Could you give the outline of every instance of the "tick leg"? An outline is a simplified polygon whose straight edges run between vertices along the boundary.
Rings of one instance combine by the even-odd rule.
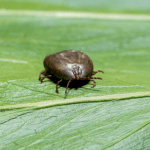
[[[96,86],[96,82],[92,79],[97,79],[102,80],[102,78],[98,77],[91,77],[90,80],[91,81],[95,82],[94,83],[94,85],[90,88],[94,88]]]
[[[85,77],[80,79],[88,80],[93,79],[97,79],[102,80],[102,78],[98,77]]]
[[[97,70],[99,71],[94,71],[93,70],[92,75],[94,75],[99,72],[105,73],[101,70]]]
[[[67,92],[67,88],[68,90],[69,85],[71,82],[73,78],[72,78],[68,81],[67,86],[65,91],[65,95]]]
[[[60,82],[62,82],[62,79],[58,81],[56,87],[56,92],[59,93],[58,88],[58,84],[59,86]]]
[[[44,71],[40,73],[39,76],[39,81],[41,81],[41,77],[42,73],[44,76],[46,73],[46,71]]]
[[[94,85],[90,88],[94,88],[96,86],[96,82],[92,79],[89,80],[94,82]]]
[[[95,77],[86,77],[88,78],[84,78],[82,79],[93,81],[94,83],[94,85],[90,88],[94,88],[96,85],[96,84],[95,80],[92,79],[101,79],[103,78]]]
[[[53,75],[49,75],[44,77],[40,80],[41,82],[42,83],[45,78],[48,78],[52,76]]]
[[[86,77],[81,79],[93,81],[94,83],[94,85],[90,88],[94,88],[96,86],[96,82],[92,79],[97,79],[102,80],[102,78],[98,77]]]
[[[90,79],[95,79],[104,80],[102,78],[98,77],[90,77]]]

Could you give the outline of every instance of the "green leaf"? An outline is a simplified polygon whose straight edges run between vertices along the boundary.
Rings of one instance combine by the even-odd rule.
[[[56,107],[40,109],[25,109],[6,111],[2,112],[0,117],[1,123],[0,134],[0,149],[70,149],[70,147],[73,149],[126,149],[150,149],[150,112],[149,114],[150,106],[150,98],[140,98],[138,99],[133,99],[121,101],[115,101],[95,103],[85,103],[73,105],[58,106]],[[7,119],[2,119],[7,117]]]
[[[75,3],[75,1],[71,1],[65,5],[65,1],[58,9],[56,9],[58,1],[38,1],[38,3],[34,1],[28,1],[24,2],[15,0],[11,2],[7,1],[0,1],[1,8],[19,8],[17,4],[22,4],[20,8],[29,9],[35,9],[31,3],[36,4],[38,10],[44,9],[45,10],[63,10],[63,12],[27,11],[5,10],[0,10],[0,112],[0,149],[83,149],[139,149],[146,150],[150,149],[150,91],[150,82],[149,77],[150,71],[149,67],[150,61],[149,57],[150,55],[150,32],[149,28],[150,22],[150,15],[125,15],[101,14],[70,12],[65,12],[68,10],[80,10],[89,11],[94,10],[97,4],[92,2],[86,5],[78,4],[74,5],[73,9],[69,9],[71,3]],[[96,79],[96,87],[92,89],[90,87],[94,84],[90,82],[79,88],[69,88],[65,96],[65,87],[59,87],[59,94],[55,93],[56,88],[56,84],[47,79],[41,84],[38,80],[39,73],[44,70],[43,64],[43,60],[46,55],[61,51],[66,49],[73,49],[81,51],[89,55],[94,64],[94,70],[103,70],[105,74],[98,73],[94,76],[103,77],[102,81]],[[142,5],[142,3],[137,3],[137,5],[131,8],[131,12],[143,14],[141,12],[148,13],[147,9],[149,5]],[[125,12],[127,4],[117,8],[107,1],[107,9],[103,10],[95,10],[95,12],[105,12],[111,5],[113,10],[110,12]],[[10,3],[7,7],[3,5]],[[50,4],[52,9],[49,8]]]

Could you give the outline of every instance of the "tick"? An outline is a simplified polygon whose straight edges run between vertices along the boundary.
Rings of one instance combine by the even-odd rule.
[[[93,81],[94,83],[94,85],[90,88],[94,88],[96,85],[96,83],[94,79],[97,79],[102,80],[102,78],[98,77],[91,77],[94,75],[99,72],[105,73],[101,70],[95,71],[93,71],[93,63],[91,59],[90,59],[88,55],[82,52],[73,50],[64,50],[64,51],[56,53],[46,56],[43,63],[44,63],[45,71],[41,72],[39,75],[39,81],[42,83],[45,78],[47,78],[56,77],[58,80],[56,86],[56,92],[59,93],[58,89],[58,85],[64,80],[67,81],[67,87],[66,85],[65,95],[67,92],[67,90],[72,80],[86,80]],[[41,78],[41,75],[45,75],[45,77]]]

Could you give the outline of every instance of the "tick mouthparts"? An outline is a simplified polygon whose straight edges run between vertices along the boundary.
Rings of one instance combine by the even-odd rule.
[[[77,80],[81,79],[79,78],[81,77],[77,76]]]
[[[78,80],[80,80],[81,76],[79,75],[75,75],[75,79]]]

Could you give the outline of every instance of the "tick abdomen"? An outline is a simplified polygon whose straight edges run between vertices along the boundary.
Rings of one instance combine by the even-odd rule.
[[[65,80],[69,80],[69,79],[74,77],[73,71],[73,67],[76,66],[77,66],[82,70],[82,74],[81,77],[90,77],[92,74],[93,68],[93,64],[91,60],[88,55],[85,54],[85,53],[73,50],[66,50],[64,51],[50,55],[46,56],[46,58],[44,60],[44,64],[46,71],[53,75],[54,75],[58,78],[63,78]]]

